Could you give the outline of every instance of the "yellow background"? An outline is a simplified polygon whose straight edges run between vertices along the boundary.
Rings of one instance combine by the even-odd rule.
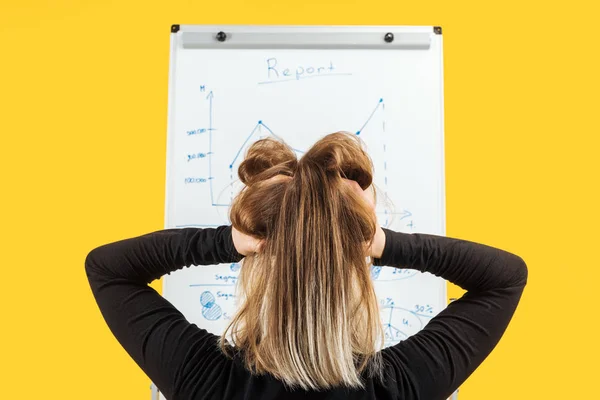
[[[163,228],[169,32],[170,24],[353,24],[442,25],[444,34],[447,201],[447,234],[504,248],[523,257],[529,266],[529,283],[513,321],[497,348],[461,387],[460,400],[527,399],[599,399],[598,378],[600,360],[598,322],[600,263],[598,259],[599,194],[599,72],[598,11],[591,1],[440,1],[406,2],[386,0],[335,1],[329,0],[279,1],[138,1],[0,0],[0,101],[2,234],[2,305],[0,397],[10,399],[148,399],[150,382],[111,335],[91,295],[84,272],[84,258],[91,249],[103,243]],[[453,287],[450,296],[462,293]]]

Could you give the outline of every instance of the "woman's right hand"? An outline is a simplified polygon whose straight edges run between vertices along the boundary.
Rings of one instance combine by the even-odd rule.
[[[359,184],[355,181],[344,178],[341,179],[353,189],[359,196],[365,200],[365,202],[371,206],[374,213],[376,208],[374,193],[374,189],[373,185],[369,186],[369,187],[363,191]],[[381,258],[382,253],[385,246],[385,234],[382,229],[378,223],[377,228],[372,245],[366,250],[368,255],[374,258]]]

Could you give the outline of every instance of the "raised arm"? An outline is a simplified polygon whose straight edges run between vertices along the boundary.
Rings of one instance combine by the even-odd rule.
[[[182,313],[148,284],[166,274],[193,265],[208,265],[240,261],[244,257],[234,248],[230,226],[220,226],[216,228],[196,228],[166,229],[103,245],[92,250],[86,257],[85,269],[93,295],[106,322],[115,337],[133,359],[166,396],[170,399],[176,393],[186,373],[184,361],[192,350],[200,360],[194,372],[202,371],[200,378],[209,379],[213,369],[203,367],[202,363],[211,363],[217,354],[216,336],[188,322]]]
[[[374,258],[374,264],[414,269],[441,277],[467,290],[461,298],[451,303],[428,323],[422,330],[396,345],[384,349],[384,353],[395,365],[396,380],[407,397],[431,400],[445,399],[462,384],[493,350],[505,331],[516,309],[527,281],[528,271],[524,260],[515,254],[493,247],[465,240],[427,234],[397,232],[383,228],[385,235],[385,245],[381,258]]]

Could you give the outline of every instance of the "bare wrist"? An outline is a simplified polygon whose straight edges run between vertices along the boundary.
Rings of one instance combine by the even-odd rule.
[[[386,239],[385,234],[381,227],[382,226],[378,226],[374,237],[373,244],[371,250],[371,257],[376,258],[381,258],[383,251],[385,247],[385,243]]]

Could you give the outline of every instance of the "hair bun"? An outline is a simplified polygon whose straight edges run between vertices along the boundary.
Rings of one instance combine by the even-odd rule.
[[[356,181],[360,186],[364,190],[372,184],[373,178],[373,166],[372,161],[368,154],[364,149],[362,140],[355,134],[341,131],[330,134],[318,141],[314,145],[303,157],[299,163],[305,163],[308,161],[322,166],[326,172],[335,174],[347,179]]]
[[[278,174],[282,174],[292,176],[296,169],[298,161],[294,151],[285,143],[270,137],[255,141],[247,150],[244,161],[240,165],[238,169],[238,175],[240,179],[245,185],[250,186],[257,182],[268,179]]]

